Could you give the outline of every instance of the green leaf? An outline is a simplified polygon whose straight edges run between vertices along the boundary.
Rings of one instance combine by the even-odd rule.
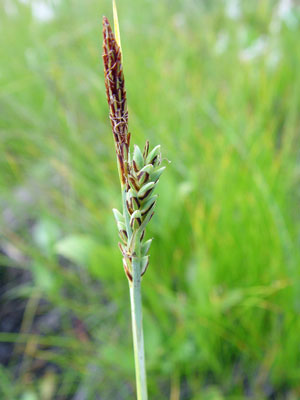
[[[20,399],[23,400],[38,400],[38,398],[37,394],[36,394],[32,391],[27,391],[23,393]]]
[[[53,248],[59,237],[60,231],[57,225],[52,220],[46,219],[40,219],[34,227],[33,232],[33,236],[35,241],[39,248],[49,255],[54,252]]]
[[[41,289],[45,292],[49,292],[57,290],[60,288],[62,282],[62,278],[49,269],[47,266],[41,263],[36,262],[31,265],[31,271],[33,278],[34,281],[37,287]]]

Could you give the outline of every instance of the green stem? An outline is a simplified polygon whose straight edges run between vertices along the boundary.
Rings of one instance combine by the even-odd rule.
[[[139,258],[133,256],[132,263],[133,282],[130,285],[131,313],[132,317],[132,321],[133,343],[134,347],[135,367],[136,377],[137,399],[140,400],[148,400],[146,374],[145,364],[144,343],[143,335],[142,316],[141,282],[141,263]]]
[[[134,250],[135,257],[132,257],[132,282],[129,281],[131,307],[132,323],[133,341],[135,364],[136,380],[137,396],[137,400],[148,400],[146,374],[145,361],[142,316],[141,282],[141,262],[139,257],[140,255],[140,245],[139,241],[135,241]],[[129,241],[132,236],[132,230],[129,221],[130,217],[126,205],[126,190],[123,185],[122,190],[123,213],[124,213],[126,229],[128,237]]]

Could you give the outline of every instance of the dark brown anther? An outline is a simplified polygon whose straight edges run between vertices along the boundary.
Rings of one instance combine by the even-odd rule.
[[[144,239],[145,231],[146,230],[143,230],[141,235],[140,238],[141,243],[143,239]]]

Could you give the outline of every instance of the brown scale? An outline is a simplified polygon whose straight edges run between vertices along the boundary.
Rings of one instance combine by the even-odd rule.
[[[123,265],[125,273],[130,281],[132,282],[132,276],[128,268],[125,260],[123,258]]]
[[[135,160],[132,161],[133,168],[135,172],[139,172],[139,170],[136,164]]]
[[[144,195],[140,196],[139,197],[140,200],[145,200],[149,194],[153,191],[153,188],[149,189],[148,191],[146,191]]]
[[[144,148],[143,155],[144,159],[146,160],[147,155],[148,157],[149,147],[149,141],[147,140]]]
[[[137,192],[139,191],[140,187],[136,181],[132,176],[128,176],[128,178],[130,181],[132,185]]]
[[[148,213],[154,206],[156,202],[154,201],[150,206],[150,207],[140,214],[143,216],[143,217],[148,214]]]
[[[137,175],[139,182],[144,175],[145,177],[143,181],[143,184],[147,182],[148,181],[150,176],[148,172],[143,171],[139,173],[138,176]]]
[[[128,203],[130,202],[126,200],[126,203],[127,209],[130,215],[132,215],[134,211],[130,203]]]

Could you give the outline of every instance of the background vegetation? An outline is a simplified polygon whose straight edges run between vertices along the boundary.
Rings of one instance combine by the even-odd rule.
[[[165,0],[119,1],[118,5],[129,107],[130,129],[135,141],[142,146],[148,137],[153,145],[161,143],[164,156],[171,161],[159,185],[159,205],[147,236],[155,238],[152,245],[150,266],[143,282],[144,317],[147,366],[151,399],[189,400],[254,399],[300,399],[300,317],[299,243],[300,25],[299,7],[290,1],[255,0],[251,1]],[[32,1],[2,0],[0,4],[0,219],[1,277],[0,300],[0,398],[10,400],[91,399],[133,399],[135,389],[128,287],[117,246],[117,233],[111,209],[120,206],[119,185],[105,95],[101,54],[101,18],[104,13],[111,19],[111,2],[107,0],[74,0]]]

